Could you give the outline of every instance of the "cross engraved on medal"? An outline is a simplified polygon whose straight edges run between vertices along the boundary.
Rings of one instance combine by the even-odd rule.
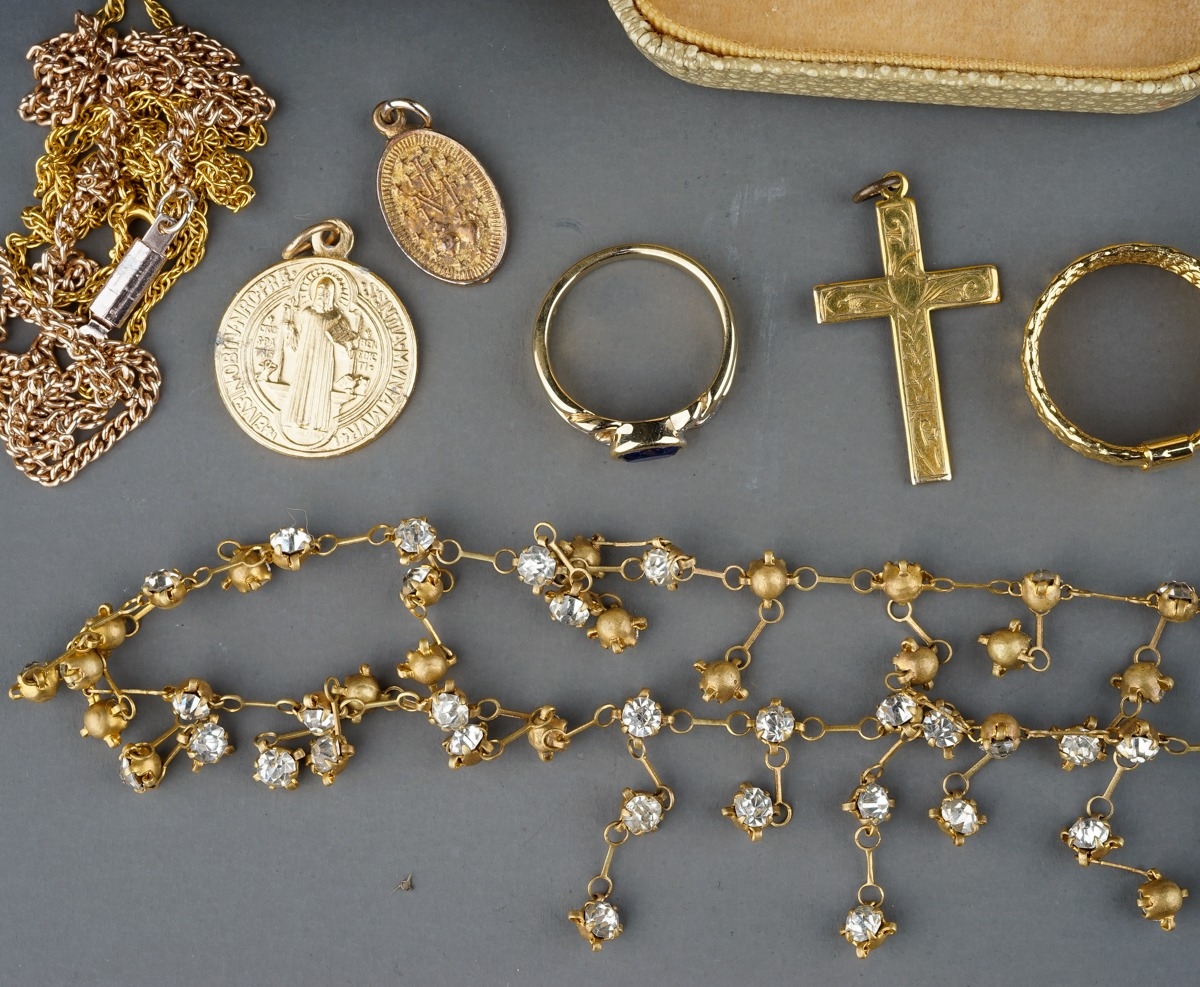
[[[284,454],[310,458],[332,457],[357,449],[380,435],[399,415],[413,389],[417,365],[416,340],[412,322],[400,299],[382,279],[346,259],[353,244],[353,231],[341,220],[328,220],[302,232],[283,253],[284,260],[256,276],[239,291],[223,316],[217,336],[215,355],[218,388],[227,409],[244,431],[261,444]]]
[[[931,272],[925,271],[920,242],[915,202],[907,196],[907,178],[893,172],[854,195],[856,203],[878,196],[875,203],[884,270],[884,277],[815,286],[814,295],[818,324],[884,317],[890,318],[912,484],[952,479],[930,316],[935,309],[997,303],[1000,299],[998,272],[993,264]]]

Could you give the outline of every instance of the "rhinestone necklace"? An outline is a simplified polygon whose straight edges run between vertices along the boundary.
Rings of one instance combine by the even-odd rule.
[[[970,791],[974,777],[987,765],[1007,759],[1027,742],[1053,742],[1065,771],[1111,761],[1113,774],[1059,835],[1077,861],[1139,876],[1136,904],[1144,916],[1170,931],[1188,892],[1158,870],[1109,859],[1125,843],[1113,828],[1116,789],[1122,777],[1166,755],[1200,754],[1200,744],[1159,732],[1143,714],[1175,685],[1162,669],[1161,639],[1168,626],[1192,620],[1200,609],[1200,595],[1186,583],[1168,582],[1139,597],[1084,590],[1043,569],[1015,578],[968,583],[932,574],[905,560],[834,576],[807,565],[791,569],[770,550],[745,565],[708,568],[664,537],[614,542],[599,535],[562,539],[550,524],[538,523],[529,546],[487,553],[468,550],[418,516],[345,538],[286,526],[260,542],[223,541],[216,564],[191,571],[161,569],[148,575],[135,597],[117,607],[102,604],[56,658],[26,666],[9,691],[10,698],[46,702],[64,685],[86,699],[82,732],[117,750],[119,777],[137,793],[157,789],[173,761],[184,756],[196,772],[225,759],[235,750],[224,720],[248,710],[269,711],[287,724],[254,734],[253,778],[272,790],[297,787],[303,762],[326,785],[332,785],[356,752],[347,734],[370,713],[405,713],[427,721],[438,733],[453,770],[496,760],[522,737],[546,763],[592,729],[620,734],[625,750],[648,777],[644,788],[622,790],[617,817],[603,828],[604,862],[586,886],[587,901],[567,916],[594,950],[623,931],[611,874],[617,851],[631,838],[654,833],[677,801],[648,754],[654,738],[710,729],[756,744],[763,753],[762,777],[740,783],[721,813],[753,842],[792,822],[783,782],[792,744],[846,735],[878,747],[841,807],[854,821],[853,843],[865,856],[865,876],[840,932],[863,958],[897,931],[882,909],[884,892],[875,875],[876,853],[896,803],[884,782],[887,765],[902,751],[923,742],[946,758],[974,753],[973,764],[947,774],[928,817],[957,847],[980,832],[987,819]],[[696,662],[702,701],[721,704],[750,698],[743,677],[759,637],[785,616],[785,596],[843,590],[883,598],[885,615],[904,630],[881,686],[886,694],[853,722],[831,723],[812,713],[801,718],[782,698],[715,716],[664,708],[646,689],[571,721],[552,704],[519,711],[492,697],[472,700],[450,675],[460,660],[431,623],[429,611],[456,586],[456,571],[480,562],[532,589],[554,623],[578,629],[614,654],[635,646],[650,623],[600,586],[606,578],[673,590],[692,582],[715,584],[754,600],[753,627],[714,660]],[[292,572],[353,545],[393,552],[403,568],[399,600],[422,627],[415,645],[394,668],[403,684],[383,684],[367,664],[298,698],[255,700],[220,691],[198,677],[151,689],[119,686],[111,673],[112,657],[153,613],[179,606],[190,593],[214,584],[245,593],[259,591],[279,572]],[[1103,726],[1096,716],[1066,727],[1032,727],[1001,711],[976,720],[931,693],[938,671],[955,654],[950,644],[928,632],[913,612],[923,593],[982,592],[1021,602],[1034,619],[1032,635],[1015,619],[977,639],[995,675],[1045,673],[1051,660],[1045,641],[1045,619],[1057,606],[1087,600],[1152,611],[1157,623],[1128,665],[1109,680],[1119,695],[1119,712]],[[158,710],[167,727],[148,739],[123,740],[140,704]]]

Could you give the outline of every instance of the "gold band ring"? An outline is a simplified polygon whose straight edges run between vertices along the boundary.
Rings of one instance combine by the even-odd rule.
[[[533,343],[534,361],[540,380],[556,412],[571,426],[601,442],[609,443],[611,457],[631,462],[674,455],[686,444],[681,432],[702,424],[712,415],[730,390],[736,369],[737,355],[736,331],[730,306],[722,290],[706,269],[684,254],[670,248],[648,244],[627,244],[607,248],[585,257],[565,272],[548,292],[537,315]],[[723,333],[723,349],[719,368],[710,386],[685,408],[660,418],[624,422],[603,416],[583,407],[563,389],[552,369],[548,349],[550,329],[557,306],[569,288],[585,273],[605,264],[628,257],[642,257],[667,263],[680,268],[699,280],[717,306]]]
[[[1195,287],[1200,289],[1200,260],[1167,246],[1134,242],[1108,246],[1081,257],[1059,273],[1038,299],[1025,327],[1022,354],[1022,363],[1026,390],[1037,414],[1055,437],[1084,456],[1114,465],[1139,467],[1144,470],[1190,458],[1200,446],[1200,432],[1150,440],[1131,446],[1110,443],[1088,434],[1066,418],[1047,392],[1040,365],[1039,347],[1041,334],[1050,309],[1068,287],[1086,275],[1106,267],[1127,264],[1141,264],[1155,266],[1179,276]]]

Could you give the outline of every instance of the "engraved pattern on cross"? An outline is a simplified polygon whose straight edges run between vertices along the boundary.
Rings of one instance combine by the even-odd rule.
[[[818,323],[844,322],[870,318],[890,318],[912,484],[951,479],[951,474],[930,316],[934,309],[997,303],[1000,299],[998,272],[992,264],[931,272],[925,271],[920,242],[915,201],[906,196],[907,180],[896,172],[863,191],[879,195],[876,204],[884,277],[816,286],[814,294]]]

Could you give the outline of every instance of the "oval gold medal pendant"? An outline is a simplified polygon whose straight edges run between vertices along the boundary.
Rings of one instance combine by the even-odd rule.
[[[500,265],[507,242],[507,223],[496,187],[476,158],[457,142],[429,128],[433,119],[425,108],[412,100],[398,99],[379,103],[372,116],[375,127],[389,139],[378,168],[378,195],[381,208],[395,241],[414,263],[431,275],[447,282],[465,285],[487,281]],[[419,125],[409,124],[409,113],[419,119]]]
[[[243,430],[264,446],[291,456],[321,458],[348,453],[372,441],[396,419],[412,391],[417,367],[416,337],[411,319],[394,291],[376,275],[345,260],[353,244],[354,234],[346,223],[333,218],[305,230],[283,251],[283,262],[263,271],[238,292],[223,316],[216,340],[215,357],[218,388],[227,409]]]

